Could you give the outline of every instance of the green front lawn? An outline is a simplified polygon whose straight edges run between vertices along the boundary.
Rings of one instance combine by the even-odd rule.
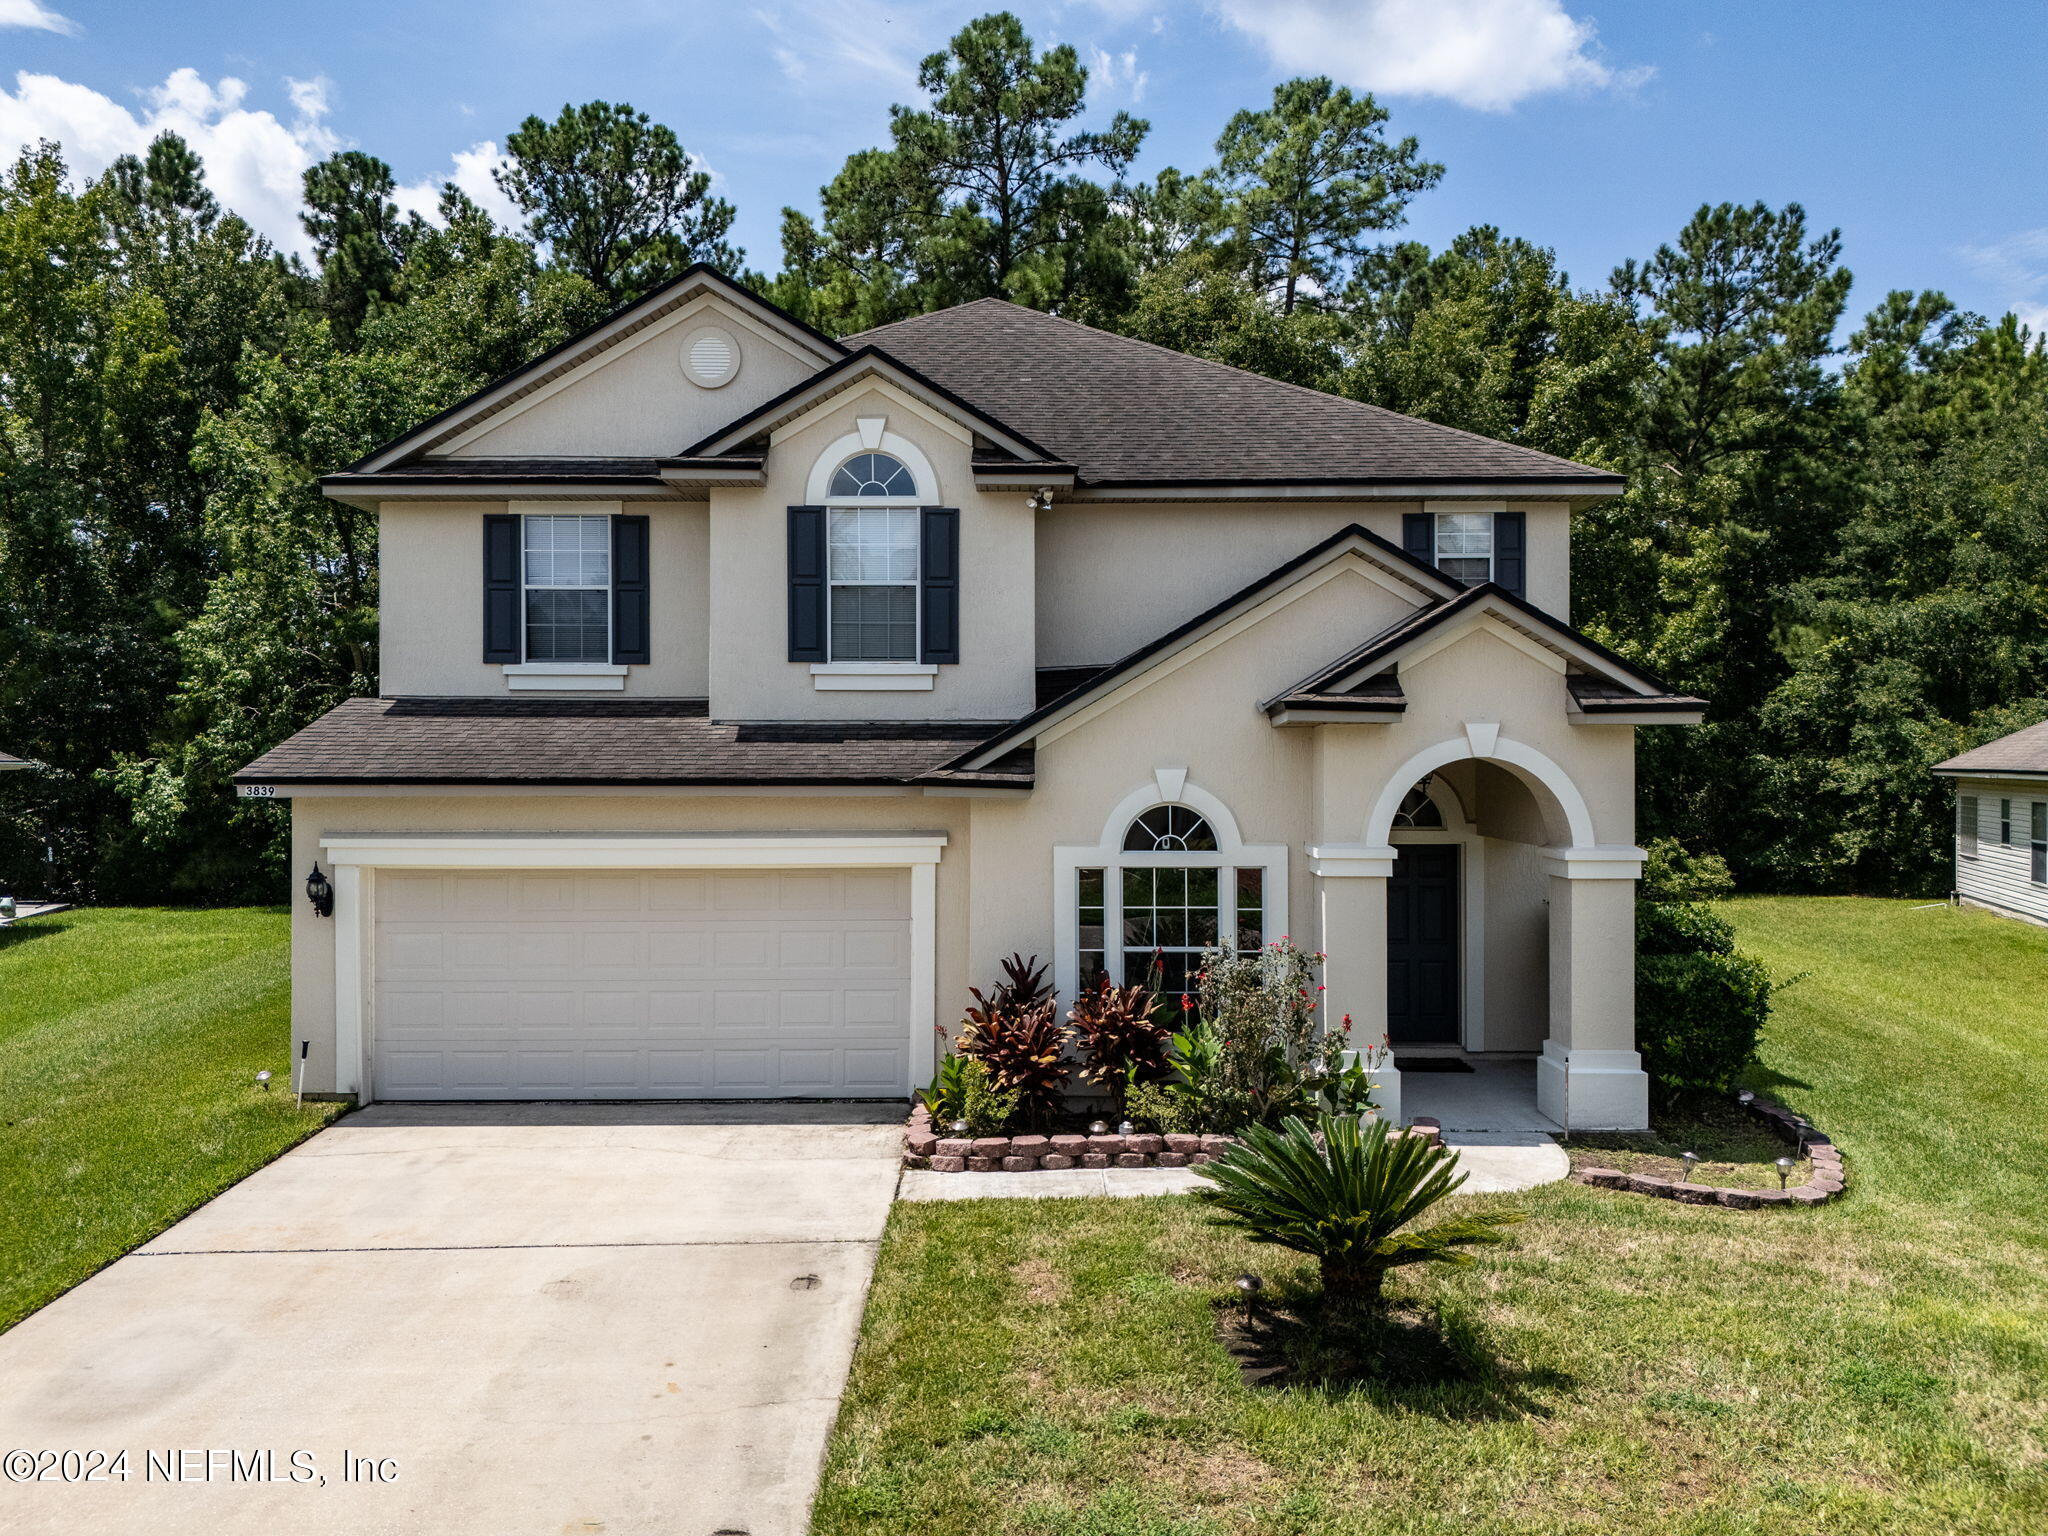
[[[87,909],[33,919],[0,932],[0,1329],[12,1324],[333,1119],[340,1105],[314,1103],[295,1111],[289,1085],[288,917],[282,910]],[[276,1075],[267,1093],[253,1081],[263,1067]]]
[[[1513,1197],[1478,1197],[1529,1212],[1507,1248],[1467,1272],[1400,1272],[1391,1288],[1437,1312],[1455,1375],[1416,1383],[1276,1391],[1250,1389],[1214,1334],[1215,1306],[1247,1266],[1279,1280],[1304,1266],[1213,1232],[1190,1199],[899,1204],[892,1215],[813,1530],[949,1536],[1350,1536],[1560,1536],[1860,1536],[1899,1533],[2037,1536],[2048,1520],[2048,932],[1994,917],[1880,901],[1753,899],[1732,906],[1744,943],[1780,975],[1809,974],[1781,997],[1755,1086],[1808,1113],[1844,1145],[1852,1180],[1847,1200],[1818,1210],[1732,1212],[1559,1185]]]

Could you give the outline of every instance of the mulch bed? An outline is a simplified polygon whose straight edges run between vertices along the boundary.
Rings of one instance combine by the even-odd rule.
[[[1733,1108],[1793,1151],[1799,1182],[1780,1187],[1749,1187],[1686,1177],[1681,1161],[1613,1144],[1608,1150],[1627,1151],[1628,1157],[1601,1159],[1600,1149],[1574,1149],[1572,1179],[1585,1185],[1687,1203],[1741,1209],[1819,1205],[1837,1197],[1847,1188],[1843,1156],[1828,1136],[1786,1108],[1758,1097]],[[1722,1178],[1759,1177],[1754,1165],[1731,1160]],[[1716,1164],[1704,1163],[1696,1173],[1710,1171]],[[1626,1160],[1627,1169],[1604,1165]]]

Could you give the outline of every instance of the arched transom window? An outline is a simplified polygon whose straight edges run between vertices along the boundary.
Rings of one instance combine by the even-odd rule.
[[[1202,952],[1220,944],[1248,953],[1263,944],[1266,909],[1266,869],[1262,864],[1238,863],[1223,847],[1208,819],[1184,805],[1160,804],[1147,809],[1128,823],[1113,861],[1101,866],[1076,870],[1078,981],[1087,986],[1105,974],[1122,985],[1147,984],[1170,997],[1195,991]]]
[[[1416,829],[1441,829],[1446,825],[1441,809],[1430,795],[1428,783],[1424,781],[1411,789],[1397,810],[1392,825],[1393,830]]]
[[[839,467],[832,480],[829,493],[833,497],[914,499],[918,494],[915,478],[907,467],[890,453],[867,452],[854,455]]]

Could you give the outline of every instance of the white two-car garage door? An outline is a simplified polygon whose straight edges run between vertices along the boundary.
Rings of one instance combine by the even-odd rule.
[[[373,1093],[384,1099],[899,1096],[906,1090],[911,965],[909,875],[899,868],[804,870],[383,870],[377,876],[374,899]]]

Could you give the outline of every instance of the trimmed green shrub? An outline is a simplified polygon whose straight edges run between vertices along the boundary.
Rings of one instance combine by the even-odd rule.
[[[1733,927],[1708,905],[1684,901],[1639,900],[1636,911],[1637,959],[1636,1013],[1638,1050],[1658,1092],[1666,1098],[1686,1090],[1731,1091],[1739,1075],[1756,1060],[1758,1038],[1769,1016],[1773,984],[1764,965],[1735,951]]]

